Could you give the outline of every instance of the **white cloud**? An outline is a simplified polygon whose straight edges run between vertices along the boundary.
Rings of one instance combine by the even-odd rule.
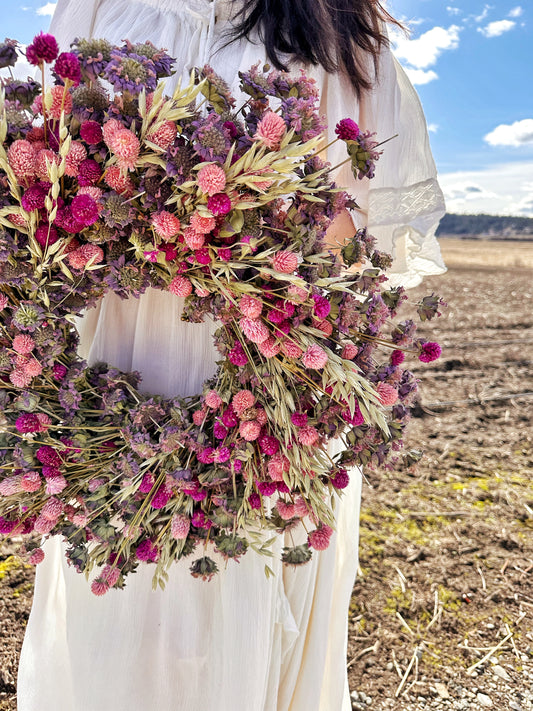
[[[533,119],[524,119],[508,125],[504,124],[499,125],[492,131],[484,136],[484,140],[491,146],[512,146],[517,147],[530,144],[533,145]]]
[[[515,18],[520,17],[523,13],[523,8],[520,6],[516,6],[518,7],[513,8],[508,14],[509,17]]]
[[[438,124],[434,123],[429,123],[427,127],[429,132],[432,133],[437,133],[439,128]]]
[[[491,22],[484,27],[478,28],[478,31],[488,38],[491,38],[499,36],[513,29],[516,25],[515,21],[507,20],[501,20],[497,21]]]
[[[425,69],[435,64],[442,52],[458,48],[459,42],[459,35],[461,28],[455,24],[447,28],[436,26],[414,39],[409,39],[399,32],[391,32],[391,38],[396,56],[410,66],[416,69]]]
[[[531,179],[533,172],[533,161],[526,161],[497,165],[486,169],[475,171],[461,171],[453,173],[444,173],[439,176],[439,181],[445,195],[448,212],[472,214],[481,213],[493,214],[533,216],[533,185]]]
[[[54,13],[57,3],[58,2],[49,2],[44,5],[37,8],[35,13],[40,16],[52,16]]]
[[[488,15],[490,10],[494,7],[488,4],[485,4],[484,8],[480,15],[476,16],[474,16],[474,20],[479,23],[486,19]]]
[[[438,78],[437,73],[432,70],[415,69],[408,67],[403,67],[412,84],[415,85],[423,85],[428,83]]]
[[[452,6],[447,6],[446,9],[449,15],[458,15],[462,13],[462,10],[459,8]]]

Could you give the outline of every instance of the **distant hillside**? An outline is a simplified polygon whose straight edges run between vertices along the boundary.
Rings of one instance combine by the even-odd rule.
[[[533,218],[523,217],[500,216],[481,214],[475,215],[447,214],[443,218],[437,231],[437,236],[454,236],[460,238],[476,238],[480,237],[492,239],[533,239]]]

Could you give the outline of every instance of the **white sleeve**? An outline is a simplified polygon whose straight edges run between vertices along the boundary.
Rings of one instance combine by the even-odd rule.
[[[361,208],[354,220],[358,226],[366,224],[370,233],[377,238],[378,248],[392,254],[394,261],[388,276],[392,283],[411,287],[419,283],[424,276],[443,273],[446,269],[441,257],[435,231],[445,211],[444,197],[437,181],[437,173],[430,147],[425,117],[417,94],[406,75],[388,48],[381,55],[379,80],[372,91],[364,94],[358,102],[348,78],[337,75],[323,76],[329,141],[333,140],[335,125],[340,119],[349,117],[355,120],[363,130],[377,131],[377,141],[383,141],[398,133],[398,136],[384,145],[382,155],[377,163],[375,177],[371,180],[354,180],[349,162],[334,173],[336,182],[352,194]],[[347,157],[344,143],[339,141],[328,150],[328,160],[335,166]]]
[[[49,32],[55,36],[62,51],[66,51],[75,37],[86,38],[92,36],[92,32],[94,20],[99,3],[99,0],[58,0],[55,11],[50,24]]]

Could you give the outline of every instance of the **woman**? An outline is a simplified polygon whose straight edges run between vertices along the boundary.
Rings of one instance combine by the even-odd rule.
[[[251,554],[225,568],[209,583],[201,583],[189,576],[187,559],[173,566],[166,591],[152,591],[149,565],[130,578],[125,591],[111,591],[103,598],[92,597],[86,580],[67,567],[59,540],[47,543],[45,562],[38,568],[34,604],[21,656],[19,675],[19,711],[196,711],[348,711],[350,704],[346,673],[347,612],[357,566],[357,537],[361,476],[356,471],[339,510],[336,533],[329,549],[315,556],[310,564],[298,569],[285,569],[271,560],[276,576],[266,579],[263,560]],[[376,131],[382,140],[398,133],[400,138],[388,143],[373,181],[355,183],[348,168],[340,169],[336,181],[352,190],[361,208],[359,220],[367,221],[381,248],[394,253],[393,281],[413,286],[425,275],[444,271],[433,232],[444,210],[422,112],[416,94],[389,51],[381,28],[389,17],[375,0],[234,0],[60,0],[50,29],[65,50],[75,36],[152,41],[177,59],[178,75],[209,61],[235,90],[239,71],[268,58],[273,63],[314,64],[308,69],[320,86],[331,137],[337,120],[347,116]],[[105,360],[123,369],[143,371],[144,388],[151,392],[186,395],[197,391],[204,379],[212,374],[217,355],[210,340],[215,325],[181,323],[182,300],[168,293],[150,291],[137,300],[123,301],[110,294],[85,318],[81,328],[83,350],[90,361]],[[335,165],[345,158],[344,145],[333,144],[326,157]],[[349,236],[353,229],[348,213],[337,224],[336,237]]]

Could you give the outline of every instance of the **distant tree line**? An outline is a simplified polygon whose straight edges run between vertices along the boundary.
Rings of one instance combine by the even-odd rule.
[[[436,235],[481,236],[507,238],[515,236],[525,238],[529,237],[533,238],[533,218],[523,217],[501,216],[482,214],[473,215],[461,214],[451,214],[447,213],[441,221],[437,231]]]

